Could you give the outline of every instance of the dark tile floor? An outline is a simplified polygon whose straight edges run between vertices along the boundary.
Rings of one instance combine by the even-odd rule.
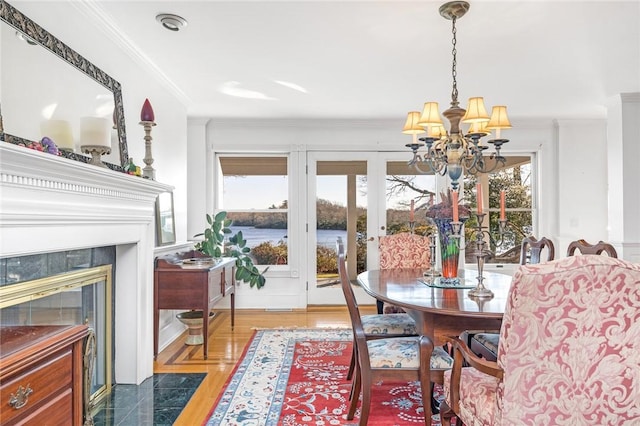
[[[134,426],[151,425],[155,426],[172,425],[179,415],[206,375],[206,373],[172,374],[156,374],[139,385],[115,385],[112,389],[112,393],[98,405],[99,411],[95,414],[93,419],[96,426]]]

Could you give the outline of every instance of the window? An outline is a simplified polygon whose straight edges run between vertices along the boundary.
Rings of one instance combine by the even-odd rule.
[[[216,157],[220,177],[216,205],[218,211],[223,210],[228,212],[228,218],[232,220],[231,228],[233,232],[241,231],[250,249],[256,265],[288,265],[288,246],[287,242],[289,218],[288,200],[289,196],[288,156],[245,156],[229,154],[220,154]]]
[[[483,225],[489,224],[490,235],[489,248],[495,256],[486,260],[487,263],[519,263],[520,245],[523,238],[534,233],[534,219],[532,175],[533,171],[531,156],[507,156],[506,165],[499,170],[487,175],[479,176],[466,176],[464,180],[464,197],[468,205],[472,206],[474,212],[477,205],[476,196],[476,186],[478,182],[482,183],[486,194],[488,184],[489,203]],[[467,242],[465,253],[467,263],[476,263],[476,258],[474,254],[475,244],[475,235],[473,231],[477,223],[473,216],[465,223],[465,238]],[[500,193],[503,189],[505,193],[506,218],[508,222],[507,231],[501,236],[498,231],[499,227],[500,205]]]

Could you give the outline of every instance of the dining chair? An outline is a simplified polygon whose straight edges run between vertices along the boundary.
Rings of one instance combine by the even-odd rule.
[[[365,336],[369,340],[392,337],[397,337],[416,336],[418,335],[415,321],[406,313],[384,315],[380,314],[363,315],[360,317]],[[357,347],[354,340],[353,351],[348,372],[347,379],[350,381],[354,374],[357,357]],[[345,257],[344,244],[341,237],[338,237],[336,247],[338,255],[338,264],[340,256]]]
[[[497,352],[499,341],[499,331],[468,331],[463,334],[463,338],[473,353],[489,361],[495,361],[497,358]],[[520,265],[541,263],[541,254],[546,250],[546,261],[554,260],[555,256],[555,250],[553,242],[545,237],[538,240],[534,236],[529,236],[522,240],[521,246]]]
[[[362,394],[361,412],[359,421],[359,425],[363,426],[367,424],[368,419],[371,408],[371,394],[374,383],[383,380],[397,381],[404,380],[418,380],[421,386],[425,425],[431,425],[431,418],[432,382],[443,383],[445,370],[450,369],[453,362],[452,358],[440,347],[436,347],[428,336],[391,337],[387,338],[370,340],[365,332],[358,305],[349,279],[346,270],[344,252],[339,250],[338,262],[341,284],[351,320],[357,356],[356,370],[352,386],[352,391],[347,420],[352,420],[355,414],[360,394]]]
[[[555,250],[553,242],[545,237],[543,237],[539,240],[532,236],[524,237],[521,244],[520,265],[531,264],[537,264],[541,262],[541,254],[546,249],[547,254],[546,261],[550,261],[555,259]]]
[[[403,268],[423,268],[427,270],[431,268],[430,257],[430,237],[418,235],[412,233],[404,232],[379,237],[379,247],[380,269]],[[405,312],[400,307],[388,304],[378,300],[376,303],[379,314],[386,313],[388,314]]]
[[[610,257],[617,258],[617,252],[611,244],[600,241],[595,244],[591,244],[583,239],[579,240],[573,241],[568,245],[567,252],[567,256],[574,256],[576,250],[578,250],[581,254],[586,255],[599,255],[605,253]]]
[[[497,362],[490,362],[474,355],[460,338],[451,338],[454,349],[454,368],[445,374],[445,404],[452,408],[459,421],[469,425],[510,425],[573,424],[578,425],[637,424],[640,419],[640,378],[637,355],[640,351],[640,271],[640,265],[605,256],[574,256],[539,264],[519,266],[510,289],[501,328]],[[441,420],[445,418],[446,411],[441,411]]]

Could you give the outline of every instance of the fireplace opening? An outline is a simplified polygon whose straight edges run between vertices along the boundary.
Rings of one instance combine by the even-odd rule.
[[[101,252],[100,261],[104,260],[104,250],[95,249],[67,251],[63,256],[59,254],[32,255],[19,258],[0,259],[0,269],[3,273],[0,282],[0,326],[39,325],[69,325],[86,324],[95,332],[96,357],[91,379],[89,405],[93,406],[110,393],[113,381],[113,275],[113,264],[91,266],[96,260],[96,251]],[[37,268],[33,265],[53,264],[50,257],[66,260],[63,268],[72,270],[47,276],[48,268]],[[27,275],[32,276],[47,275],[41,278],[22,280]],[[112,252],[115,260],[115,250],[109,249],[105,252]]]

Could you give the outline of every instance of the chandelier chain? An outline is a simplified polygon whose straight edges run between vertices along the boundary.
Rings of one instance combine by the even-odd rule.
[[[452,36],[453,34],[452,43],[452,54],[453,58],[452,65],[452,75],[453,79],[452,92],[451,97],[452,95],[452,105],[456,104],[457,106],[458,101],[457,76],[457,61],[456,57],[457,53],[456,44],[457,44],[456,31],[457,33],[456,26],[456,18],[455,15],[452,19]]]

